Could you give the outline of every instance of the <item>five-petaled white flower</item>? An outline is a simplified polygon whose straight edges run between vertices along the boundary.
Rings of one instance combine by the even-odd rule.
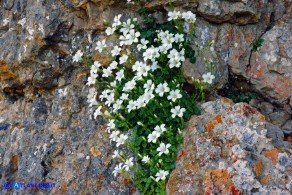
[[[127,105],[128,112],[132,112],[131,111],[136,109],[136,102],[135,102],[132,100],[130,100],[128,106]]]
[[[96,117],[102,114],[101,110],[102,108],[102,106],[100,106],[95,110],[94,115],[94,119],[98,118]]]
[[[111,27],[113,28],[109,27],[108,27],[105,32],[106,32],[106,33],[108,36],[113,34],[115,32],[116,28],[117,27]]]
[[[122,69],[116,73],[116,80],[121,81],[124,77],[124,69]]]
[[[118,138],[119,133],[120,135],[120,131],[116,130],[118,131],[112,131],[112,132],[109,138],[114,141],[116,141]]]
[[[170,91],[170,93],[168,97],[167,98],[168,100],[172,100],[174,102],[178,99],[182,98],[182,95],[181,95],[179,90],[177,89],[175,90]]]
[[[162,97],[164,93],[171,91],[170,90],[170,88],[169,88],[167,83],[166,82],[162,83],[164,84],[160,83],[155,90],[156,93],[159,94],[160,97]]]
[[[171,109],[172,117],[173,118],[177,117],[175,116],[182,117],[183,117],[183,113],[187,110],[184,108],[180,108],[180,106],[174,106],[176,107]]]
[[[127,62],[128,57],[129,56],[124,54],[120,57],[119,61],[120,59],[120,64],[122,64],[126,62]]]
[[[139,52],[141,49],[147,49],[147,45],[149,42],[150,41],[146,40],[144,38],[140,40],[141,44],[139,44],[138,43],[137,48]]]
[[[116,177],[118,173],[121,173],[123,169],[123,163],[120,163],[118,166],[117,164],[113,172],[114,176]]]
[[[73,57],[73,62],[79,62],[83,55],[83,51],[82,53],[81,50],[78,50]]]
[[[103,72],[102,77],[109,77],[112,73],[111,67],[107,67],[109,68],[103,69]]]
[[[161,134],[166,131],[165,124],[161,124],[160,126],[157,125],[154,129],[155,131]]]
[[[157,139],[160,137],[160,133],[156,131],[153,131],[152,133],[148,135],[148,142],[151,143],[151,142],[156,143]]]
[[[165,180],[167,175],[170,173],[167,171],[161,170],[157,173],[156,173],[155,177],[156,175],[156,179],[155,179],[157,183],[159,180]]]
[[[121,134],[116,140],[117,144],[116,145],[118,148],[121,144],[122,146],[128,138],[128,136],[127,135]]]
[[[151,160],[150,159],[148,155],[146,156],[144,156],[142,160],[142,162],[147,163]]]
[[[105,39],[101,41],[99,41],[98,40],[97,45],[95,49],[95,50],[99,50],[97,51],[102,52],[106,47]]]
[[[117,150],[115,150],[113,156],[112,154],[112,158],[120,158],[121,155],[119,151]]]
[[[207,83],[212,84],[212,80],[216,77],[210,73],[212,72],[208,72],[207,74],[203,74],[202,78],[203,76],[203,81]]]
[[[182,13],[182,18],[186,20],[185,21],[189,22],[190,23],[195,23],[196,19],[196,15],[190,11]]]
[[[168,154],[169,152],[168,148],[172,145],[170,144],[166,144],[166,145],[163,143],[161,143],[159,147],[158,146],[157,151],[160,153],[157,155],[161,156],[163,154]]]
[[[133,157],[130,158],[125,161],[125,163],[124,167],[127,172],[129,169],[130,168],[134,165],[133,161]]]
[[[172,11],[174,12],[168,12],[168,21],[174,20],[179,18],[181,16],[181,12],[177,11]]]
[[[120,54],[121,48],[117,46],[115,46],[112,50],[111,52],[112,56],[113,57],[114,57]]]
[[[101,66],[101,65],[98,61],[94,61],[94,63],[91,67],[91,71],[95,73],[97,73],[99,69]]]

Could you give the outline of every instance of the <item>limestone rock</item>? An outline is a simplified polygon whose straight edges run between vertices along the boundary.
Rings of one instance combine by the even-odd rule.
[[[292,95],[292,50],[291,46],[292,42],[292,34],[291,30],[292,26],[291,19],[291,14],[288,14],[280,21],[270,30],[265,33],[263,37],[264,41],[262,47],[258,49],[258,51],[253,53],[251,57],[251,83],[254,85],[255,89],[265,96],[277,102],[282,104],[289,101],[289,100]]]
[[[292,174],[287,170],[290,170],[292,161],[291,150],[283,147],[275,148],[271,139],[267,138],[267,129],[270,129],[269,124],[265,122],[265,117],[254,108],[244,103],[235,104],[226,99],[219,99],[215,101],[209,102],[203,104],[203,115],[191,117],[186,128],[183,132],[184,141],[181,149],[177,157],[177,165],[175,170],[173,171],[167,184],[167,194],[238,194],[242,193],[253,194],[264,194],[268,193],[277,194],[290,194],[292,191],[291,180]],[[283,143],[283,136],[279,136],[276,141]]]

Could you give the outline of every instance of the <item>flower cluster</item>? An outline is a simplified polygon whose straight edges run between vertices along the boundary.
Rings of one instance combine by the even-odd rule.
[[[174,165],[177,147],[182,141],[180,130],[184,128],[184,120],[197,112],[194,99],[181,89],[185,81],[179,69],[182,65],[190,48],[190,40],[186,33],[180,28],[169,30],[156,29],[148,30],[154,27],[145,26],[138,23],[136,18],[121,21],[122,14],[114,18],[112,25],[107,28],[105,32],[107,36],[114,36],[118,38],[118,44],[113,46],[105,39],[97,41],[95,50],[114,59],[108,64],[102,64],[95,60],[90,69],[90,75],[87,81],[88,86],[97,85],[105,90],[99,92],[93,87],[89,89],[88,100],[95,119],[99,116],[104,116],[108,118],[107,130],[109,134],[110,143],[115,145],[116,149],[112,157],[119,161],[113,172],[114,176],[134,172],[136,184],[141,191],[154,192],[162,192],[167,178]],[[196,18],[195,14],[188,12],[181,13],[175,11],[168,14],[170,22],[178,22],[182,20],[189,25],[194,25]],[[136,157],[127,157],[120,149],[125,147],[129,148],[135,153]],[[209,73],[203,76],[204,82],[211,84],[214,76]],[[83,53],[79,50],[72,59],[78,63],[82,58]],[[134,167],[134,162],[140,165]]]

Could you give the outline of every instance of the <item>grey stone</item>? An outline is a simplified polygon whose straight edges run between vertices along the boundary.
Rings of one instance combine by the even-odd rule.
[[[267,102],[262,102],[260,105],[260,109],[263,114],[267,115],[273,112],[274,110],[274,106],[271,104]]]
[[[272,139],[272,144],[273,142],[274,147],[277,147],[278,148],[283,146],[284,136],[283,131],[278,127],[272,124],[268,123],[265,126],[267,130],[267,137]]]
[[[290,115],[284,111],[280,111],[276,112],[269,114],[269,119],[270,117],[271,123],[272,123],[277,126],[280,127],[290,118]]]
[[[8,123],[0,123],[0,131],[2,131],[7,130],[10,126],[10,124]]]
[[[283,132],[286,134],[292,134],[292,120],[288,120],[282,127]]]

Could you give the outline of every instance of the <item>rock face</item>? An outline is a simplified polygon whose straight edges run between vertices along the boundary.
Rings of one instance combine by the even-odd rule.
[[[265,117],[252,107],[244,103],[235,104],[226,99],[219,99],[212,102],[203,103],[204,114],[200,116],[193,116],[188,123],[187,127],[183,132],[184,138],[184,142],[178,156],[176,169],[172,173],[167,185],[167,194],[240,194],[244,193],[251,194],[289,194],[292,192],[291,173],[292,164],[291,147],[290,143],[283,142],[283,133],[274,126],[265,122]]]
[[[84,193],[93,194],[134,194],[136,190],[125,177],[113,178],[111,173],[115,164],[111,162],[112,148],[108,141],[104,126],[104,119],[91,120],[86,98],[89,88],[85,85],[88,72],[81,64],[72,63],[72,57],[79,48],[87,55],[93,55],[95,60],[104,61],[109,60],[94,51],[98,39],[105,37],[103,20],[112,21],[115,15],[123,14],[122,21],[130,16],[137,16],[138,5],[127,4],[121,0],[4,0],[0,1],[0,186],[6,181],[33,182],[56,182],[56,188],[44,190],[41,193],[76,194]],[[213,60],[217,89],[227,83],[229,74],[237,75],[250,81],[258,92],[266,96],[270,102],[274,101],[281,105],[286,105],[288,111],[292,109],[291,79],[291,0],[225,0],[174,0],[173,4],[177,10],[191,10],[197,14],[197,23],[196,34],[199,45],[207,46],[210,41],[215,40],[214,49],[198,49],[199,55],[195,64],[186,63],[183,68],[186,78],[190,83],[192,77],[199,78],[210,69],[205,63],[204,58]],[[198,192],[204,192],[207,186],[209,191],[222,184],[226,184],[226,190],[240,191],[233,172],[219,169],[218,164],[211,165],[206,162],[197,165],[189,164],[182,165],[179,159],[178,167],[168,185],[169,192],[190,189],[205,178],[205,188],[200,187]],[[272,165],[276,165],[284,150],[275,149],[270,144],[266,155],[255,153],[258,157],[242,158],[243,164],[247,161],[246,170],[254,171],[249,167],[257,162],[260,168],[262,163],[251,160],[258,159],[263,160],[262,164],[269,163],[257,177],[253,184],[270,185],[276,173],[267,174],[268,168],[272,167],[269,157],[273,159]],[[162,23],[166,20],[166,10],[170,9],[167,1],[142,1]],[[264,44],[256,52],[252,52],[252,44],[263,34]],[[257,112],[248,116],[239,116],[239,120],[247,121],[254,115],[256,122],[265,122]],[[272,125],[270,135],[278,138],[283,136],[277,127]],[[280,120],[286,133],[291,131],[291,120],[287,122]],[[200,172],[199,178],[195,178],[189,170],[198,170],[201,165],[205,171]],[[216,157],[219,146],[212,146],[210,150],[212,159]],[[186,183],[176,183],[175,177],[182,177]],[[227,105],[236,111],[247,105],[238,105],[234,107]],[[219,124],[210,123],[209,129],[214,126],[214,133]],[[214,183],[213,176],[225,178]],[[203,123],[198,122],[198,127],[204,132]],[[0,191],[3,195],[8,191],[1,187]],[[279,189],[283,189],[282,181],[277,184]],[[273,144],[282,145],[274,139]],[[209,145],[208,141],[202,141],[202,144]],[[282,115],[272,115],[272,118],[276,118]],[[227,104],[217,104],[226,108]],[[196,153],[186,153],[195,157]],[[30,193],[36,193],[35,189],[31,189]],[[228,167],[227,159],[223,159]],[[185,158],[183,149],[181,155]],[[19,193],[28,192],[24,190]],[[225,120],[222,114],[221,119]]]

